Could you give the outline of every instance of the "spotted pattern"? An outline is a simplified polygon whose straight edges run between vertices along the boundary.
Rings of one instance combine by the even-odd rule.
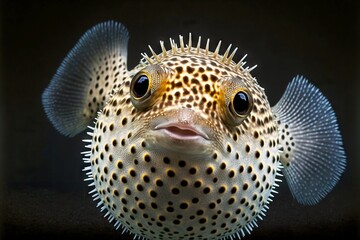
[[[143,62],[136,68],[145,70],[155,65],[162,69],[163,76],[143,109],[136,108],[131,100],[130,87],[131,77],[124,73],[121,65],[114,75],[108,75],[99,67],[91,92],[99,92],[101,103],[105,98],[100,92],[104,87],[117,86],[117,90],[106,104],[98,118],[92,133],[90,161],[90,174],[94,180],[95,196],[116,221],[116,225],[121,226],[140,237],[148,239],[220,239],[251,231],[259,218],[264,215],[274,187],[279,165],[278,136],[276,124],[264,92],[249,72],[238,66],[232,61],[226,64],[217,57],[212,57],[203,49],[197,52],[196,48],[185,48],[185,51],[171,49],[161,56],[152,56],[152,62]],[[203,124],[213,129],[213,146],[203,155],[180,154],[167,148],[155,147],[149,131],[151,121],[164,116],[168,116],[172,110],[181,108],[191,109],[206,119]],[[226,114],[227,108],[224,104],[227,95],[222,86],[235,77],[241,79],[241,83],[252,94],[253,104],[252,110],[238,126],[228,124]],[[93,102],[90,96],[89,101],[90,110],[93,105],[101,106],[97,99]],[[124,76],[121,85],[117,84],[119,76]],[[105,66],[113,60],[103,59]]]
[[[290,132],[288,124],[282,124],[280,120],[278,122],[278,127],[280,131],[279,142],[280,144],[281,142],[281,148],[279,149],[283,151],[283,155],[282,153],[281,156],[280,160],[284,166],[290,166],[291,162],[291,159],[293,159],[293,151],[295,147],[295,143],[294,138]]]
[[[98,110],[103,108],[105,104],[109,98],[109,92],[120,87],[121,84],[128,76],[126,65],[121,55],[112,54],[97,58],[97,64],[94,64],[91,75],[88,80],[90,82],[87,97],[86,103],[83,113],[83,117],[88,118],[94,118]]]

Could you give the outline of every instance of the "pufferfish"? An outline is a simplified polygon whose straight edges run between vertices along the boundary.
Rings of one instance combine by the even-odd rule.
[[[237,239],[251,233],[265,214],[284,175],[293,196],[299,203],[309,205],[316,204],[327,195],[338,181],[345,168],[346,160],[341,136],[334,112],[329,102],[319,90],[302,76],[296,76],[288,86],[283,96],[275,106],[270,107],[264,90],[250,72],[253,68],[245,67],[244,58],[237,63],[233,59],[237,48],[231,51],[231,44],[224,53],[220,55],[221,41],[213,52],[209,48],[209,39],[203,48],[200,36],[194,45],[190,34],[187,44],[181,35],[178,43],[170,38],[170,48],[166,49],[164,42],[160,41],[160,53],[156,53],[150,46],[150,56],[145,53],[137,66],[131,70],[127,70],[127,54],[128,32],[121,23],[111,21],[96,25],[85,33],[63,61],[42,96],[42,102],[47,116],[58,131],[68,136],[74,136],[88,128],[89,139],[84,140],[87,150],[83,152],[85,165],[86,179],[93,188],[90,193],[110,222],[115,222],[114,226],[132,234],[139,239]]]

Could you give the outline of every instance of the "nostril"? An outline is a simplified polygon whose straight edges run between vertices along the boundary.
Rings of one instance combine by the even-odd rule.
[[[195,113],[193,109],[185,108],[183,108],[179,110],[179,113],[178,122],[182,124],[188,124],[192,123],[193,119]]]

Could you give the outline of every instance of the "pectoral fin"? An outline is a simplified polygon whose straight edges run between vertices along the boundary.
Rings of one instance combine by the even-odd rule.
[[[329,193],[338,181],[345,168],[346,160],[341,137],[335,114],[329,102],[323,94],[313,85],[301,76],[296,76],[288,86],[284,94],[280,100],[272,109],[279,123],[279,128],[280,144],[283,149],[280,160],[284,166],[283,172],[294,197],[299,203],[312,205],[317,203]]]
[[[103,107],[113,89],[119,87],[127,74],[127,53],[128,33],[125,27],[120,23],[109,21],[95,26],[85,33],[63,61],[42,96],[42,102],[47,116],[58,131],[68,136],[73,136],[84,130],[93,120],[96,116],[97,112]]]

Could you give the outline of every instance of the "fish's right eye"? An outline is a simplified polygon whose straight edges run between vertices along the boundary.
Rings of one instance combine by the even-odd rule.
[[[156,102],[159,97],[159,95],[165,91],[165,84],[163,84],[167,78],[167,73],[166,69],[158,65],[151,65],[141,70],[136,74],[132,78],[129,91],[130,97],[132,103],[135,108],[141,110],[145,110],[149,108]]]
[[[142,75],[140,75],[135,78],[131,87],[131,89],[132,93],[135,98],[140,99],[144,98],[148,96],[150,92],[150,81],[148,77],[144,74]]]

